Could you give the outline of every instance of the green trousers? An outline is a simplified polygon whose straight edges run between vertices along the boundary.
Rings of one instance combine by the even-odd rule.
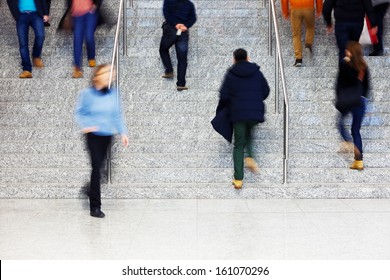
[[[253,158],[253,154],[251,142],[251,135],[253,127],[259,122],[251,121],[247,121],[245,122],[237,122],[233,123],[234,135],[234,148],[233,152],[234,170],[234,179],[239,180],[243,180],[244,174],[244,152],[246,147],[248,156]]]

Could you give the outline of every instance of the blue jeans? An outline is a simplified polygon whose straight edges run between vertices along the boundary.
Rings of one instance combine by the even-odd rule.
[[[19,17],[16,22],[17,33],[19,42],[19,47],[22,63],[23,70],[32,72],[32,67],[28,45],[29,41],[28,34],[29,36],[29,27],[31,26],[34,32],[35,36],[32,54],[33,58],[40,58],[41,56],[45,36],[43,19],[35,12],[29,13],[21,13]]]
[[[339,50],[339,57],[341,61],[345,56],[345,51],[346,45],[348,41],[356,41],[358,42],[363,29],[364,23],[363,18],[361,22],[337,22],[336,20],[335,27],[335,32],[336,40]]]
[[[163,35],[161,39],[159,52],[163,64],[165,68],[165,73],[172,73],[173,69],[169,53],[169,49],[174,45],[176,50],[178,64],[177,67],[177,86],[185,86],[186,84],[185,75],[186,77],[187,64],[187,60],[189,37],[189,30],[183,33],[179,36],[175,35],[177,31],[175,27],[168,24],[163,24]]]
[[[340,114],[338,122],[338,129],[340,134],[345,141],[351,142],[351,136],[347,134],[344,125],[344,121],[349,112],[352,113],[352,119],[351,132],[353,141],[355,148],[355,160],[362,160],[363,156],[363,152],[362,141],[360,133],[361,126],[364,116],[366,109],[366,100],[362,96],[362,101],[360,106],[352,108],[351,111]]]
[[[87,50],[87,55],[88,59],[95,59],[95,42],[94,33],[96,29],[97,23],[97,13],[88,13],[77,17],[73,17],[74,35],[74,66],[81,68],[82,64],[82,48],[84,39],[85,39]]]

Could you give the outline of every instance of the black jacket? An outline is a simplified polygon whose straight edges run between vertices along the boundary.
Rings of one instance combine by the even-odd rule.
[[[228,105],[230,121],[234,122],[241,121],[253,121],[264,122],[265,105],[263,101],[268,97],[270,89],[266,80],[257,64],[244,61],[235,63],[228,71],[220,90],[220,100],[217,109],[217,113],[222,110],[226,106]]]
[[[169,25],[174,26],[179,23],[184,24],[188,28],[192,27],[196,20],[196,14],[194,5],[191,1],[187,0],[164,0],[163,9],[163,13],[166,21]]]
[[[333,8],[334,10],[334,15],[336,22],[363,22],[366,13],[373,27],[377,25],[373,8],[371,0],[325,0],[323,7],[322,13],[327,26],[332,26],[332,21],[331,17]]]
[[[45,15],[49,15],[49,10],[50,0],[34,0],[34,2],[36,6],[37,12],[40,17],[42,17]],[[11,13],[15,20],[17,20],[18,19],[20,15],[19,6],[19,1],[17,0],[7,0],[7,3],[11,12]]]
[[[340,90],[346,88],[353,87],[357,84],[361,82],[362,82],[363,88],[362,96],[367,97],[368,97],[368,93],[370,88],[370,75],[369,70],[367,67],[365,70],[363,81],[358,80],[358,76],[359,72],[353,68],[348,63],[343,60],[339,65],[339,69],[338,74],[336,88],[336,95],[339,95]]]

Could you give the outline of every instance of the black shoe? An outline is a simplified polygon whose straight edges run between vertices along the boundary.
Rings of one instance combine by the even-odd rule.
[[[105,214],[99,209],[94,209],[90,211],[90,215],[93,217],[100,218],[104,218],[105,216]]]
[[[50,27],[52,25],[48,22],[44,22],[44,26],[46,27]]]
[[[382,50],[375,50],[368,55],[370,56],[383,56],[384,55],[384,51]]]
[[[174,73],[172,72],[168,73],[164,73],[162,76],[162,78],[168,79],[172,79],[174,77]]]
[[[293,66],[297,67],[301,67],[302,65],[302,59],[296,59],[294,65]]]
[[[188,90],[188,87],[186,86],[177,86],[177,90],[179,91]]]

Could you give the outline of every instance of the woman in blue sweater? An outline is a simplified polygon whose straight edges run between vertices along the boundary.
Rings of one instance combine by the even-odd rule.
[[[90,202],[90,214],[94,217],[102,218],[106,215],[101,211],[100,173],[100,169],[106,156],[108,148],[112,140],[112,136],[116,133],[120,133],[124,146],[128,146],[128,139],[126,135],[126,129],[120,107],[117,101],[117,97],[118,93],[116,89],[109,89],[110,65],[99,65],[95,71],[92,80],[92,86],[81,91],[76,111],[76,120],[86,137],[87,145],[91,160],[92,167],[89,196]]]

